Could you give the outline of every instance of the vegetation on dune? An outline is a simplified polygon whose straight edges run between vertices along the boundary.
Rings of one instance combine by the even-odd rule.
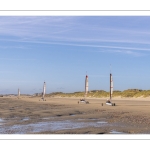
[[[122,92],[120,91],[114,91],[113,94],[114,97],[117,97],[122,95]]]
[[[102,97],[108,97],[109,95],[109,93],[103,90],[92,90],[94,91],[90,91],[88,94],[88,97],[97,97],[95,98]]]
[[[134,98],[139,97],[149,97],[150,95],[150,90],[146,90],[134,89],[127,89],[129,90],[119,91],[113,91],[113,97],[127,97],[129,98],[136,97]],[[63,97],[84,97],[84,92],[79,92],[69,93],[56,92],[48,94],[45,95],[49,97],[49,96],[56,97],[54,96]],[[109,97],[110,93],[103,90],[91,90],[93,91],[89,91],[87,95],[87,97],[96,98]]]

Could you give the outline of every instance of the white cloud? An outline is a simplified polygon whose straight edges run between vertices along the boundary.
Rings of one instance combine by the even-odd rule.
[[[70,24],[69,22],[72,20],[72,17],[0,17],[0,34],[2,35],[6,35],[19,37],[23,38],[26,37],[33,38],[39,37],[43,38],[50,37],[47,35],[62,33],[60,32],[65,32],[69,30]]]

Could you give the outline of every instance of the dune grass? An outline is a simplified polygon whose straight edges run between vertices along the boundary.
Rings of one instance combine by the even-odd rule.
[[[127,89],[129,90],[119,91],[113,91],[113,97],[126,97],[130,98],[135,97],[135,98],[140,97],[149,97],[150,95],[150,90],[146,90],[132,89]],[[82,90],[81,92],[67,93],[58,92],[52,93],[45,95],[49,97],[49,96],[56,97],[54,96],[65,97],[84,97],[84,93]],[[87,97],[96,98],[109,97],[109,95],[110,93],[106,91],[102,90],[91,90],[93,91],[89,91],[87,95]]]

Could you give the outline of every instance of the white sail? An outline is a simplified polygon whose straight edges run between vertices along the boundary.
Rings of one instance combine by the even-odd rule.
[[[43,98],[44,98],[46,91],[46,83],[44,81],[43,90]]]
[[[88,92],[88,76],[86,74],[85,83],[85,100]]]
[[[113,88],[113,83],[112,74],[110,74],[110,100],[112,100]]]
[[[18,89],[18,97],[20,97],[20,89]]]
[[[113,80],[111,72],[110,74],[110,99],[106,101],[106,104],[111,106],[115,106],[115,103],[112,103],[112,99],[113,89]]]
[[[86,74],[85,83],[85,92],[87,95],[88,91],[88,76]]]
[[[113,83],[112,74],[111,77],[111,96],[113,93]]]

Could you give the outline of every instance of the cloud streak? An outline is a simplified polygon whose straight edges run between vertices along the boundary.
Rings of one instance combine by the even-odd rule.
[[[150,49],[143,48],[129,47],[124,47],[114,46],[98,45],[81,44],[72,44],[66,43],[50,42],[46,42],[32,41],[33,42],[29,41],[24,41],[27,42],[42,44],[55,45],[71,46],[80,47],[84,47],[99,48],[104,48],[105,50],[98,50],[96,51],[94,50],[90,52],[114,52],[121,53],[132,54],[134,53],[136,55],[141,55],[138,53],[132,52],[135,51],[148,51],[149,53]],[[112,49],[110,50],[106,50],[107,49]],[[117,49],[119,50],[116,50]]]
[[[146,36],[147,43],[148,43],[150,35],[150,31],[149,31],[145,29],[144,28],[139,30],[139,29],[128,27],[118,26],[117,23],[115,25],[111,26],[109,25],[109,21],[108,21],[103,25],[102,25],[95,20],[95,24],[90,23],[88,24],[80,19],[84,18],[85,17],[60,17],[56,16],[58,17],[0,17],[0,34],[3,35],[8,35],[17,37],[22,38],[38,39],[39,38],[47,40],[56,40],[78,42],[88,42],[86,41],[95,42],[104,41],[109,42],[107,41],[114,42],[127,42],[134,41],[138,43],[142,40],[141,36],[145,37]],[[99,18],[104,18],[102,17],[98,17],[99,21],[100,19]],[[134,18],[134,20],[138,20],[136,19]],[[120,20],[118,18],[118,20],[116,22]],[[106,27],[103,26],[105,25]]]
[[[25,40],[7,40],[5,41],[20,43],[26,43],[39,44],[54,45],[59,46],[57,45],[65,46],[82,47],[93,48],[97,48],[93,50],[86,50],[89,52],[100,52],[107,53],[105,52],[114,53],[122,53],[130,55],[139,56],[143,56],[146,54],[140,53],[138,52],[149,52],[150,50],[150,49],[141,47],[141,48],[134,47],[118,46],[111,46],[105,45],[89,44],[79,44],[63,42],[51,42],[41,41],[37,41],[29,40],[31,41]],[[0,59],[9,60],[26,60],[33,61],[37,59],[16,59],[4,58],[0,58]],[[3,41],[5,39],[0,39],[1,40]],[[25,46],[24,49],[26,49]],[[19,47],[18,48],[19,50]],[[99,50],[96,50],[97,49]]]
[[[146,30],[145,28],[138,29],[131,26],[127,23],[127,27],[120,23],[118,17],[96,17],[94,24],[92,22],[86,23],[86,19],[91,17],[60,17],[55,17],[0,17],[0,35],[3,36],[3,35],[8,36],[7,39],[2,38],[1,41],[16,42],[32,43],[36,44],[59,45],[65,46],[84,47],[95,48],[99,48],[99,51],[94,50],[93,52],[106,52],[123,53],[137,56],[141,56],[142,54],[133,51],[149,52],[150,48],[144,48],[145,45],[141,45],[141,48],[135,47],[119,46],[122,44],[128,43],[133,44],[133,43],[140,44],[147,44],[149,47],[150,30]],[[139,21],[138,17],[134,18],[135,17],[123,17],[127,20],[130,20],[134,24]],[[110,18],[113,23],[116,18],[115,24],[109,25]],[[16,47],[6,46],[3,48],[14,48]],[[96,19],[100,19],[101,23],[97,22],[96,23]],[[150,19],[148,18],[144,18],[144,22]],[[13,41],[11,36],[15,37]],[[78,44],[74,44],[73,42],[78,42]],[[100,41],[103,44],[99,44]],[[108,43],[110,45],[104,45]],[[16,49],[22,49],[19,47]],[[114,44],[118,46],[113,46]],[[113,22],[112,18],[114,19]],[[55,42],[48,42],[53,41]]]
[[[5,40],[8,41],[13,42],[28,43],[42,44],[53,45],[57,45],[70,46],[81,47],[85,47],[100,48],[115,49],[123,50],[127,50],[140,51],[150,51],[150,47],[149,49],[147,48],[143,48],[131,47],[115,46],[98,45],[90,44],[92,45],[88,44],[80,44],[68,43],[52,42],[39,41],[35,41],[19,40]],[[0,39],[0,40],[4,40],[5,39]]]

